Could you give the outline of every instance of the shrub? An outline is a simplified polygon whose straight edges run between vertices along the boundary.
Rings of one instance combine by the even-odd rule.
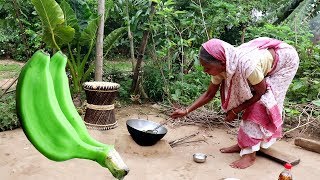
[[[0,110],[1,114],[0,125],[0,131],[12,130],[13,129],[20,127],[20,124],[17,117],[16,112],[15,94],[12,91],[11,93],[7,93],[5,96],[0,99]]]

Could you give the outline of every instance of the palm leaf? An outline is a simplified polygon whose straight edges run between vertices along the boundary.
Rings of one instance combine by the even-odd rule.
[[[121,27],[119,28],[114,30],[110,33],[109,33],[107,37],[105,37],[104,42],[104,47],[105,55],[103,56],[106,56],[109,51],[117,40],[124,35],[126,31],[126,27]]]
[[[58,3],[57,4],[55,0],[32,0],[32,4],[34,5],[35,9],[41,20],[43,24],[43,41],[48,45],[54,48],[60,49],[59,45],[61,45],[65,44],[69,42],[73,39],[74,34],[74,30],[71,30],[74,28],[69,27],[61,26],[64,22],[64,15],[62,10]],[[58,38],[57,40],[54,38]]]
[[[304,0],[304,1],[300,3],[300,5],[296,8],[294,10],[286,20],[287,22],[292,24],[293,27],[296,24],[300,24],[310,20],[316,13],[316,9],[317,5],[316,1],[312,0]]]
[[[109,14],[110,10],[114,7],[114,3],[113,0],[106,0],[105,3],[105,13],[104,17],[105,15],[105,21],[109,16]]]

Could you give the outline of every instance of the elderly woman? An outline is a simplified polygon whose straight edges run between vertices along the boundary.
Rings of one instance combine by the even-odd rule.
[[[222,108],[226,113],[225,121],[231,121],[238,117],[238,114],[242,112],[242,120],[238,131],[237,144],[230,147],[219,149],[223,153],[227,153],[240,152],[240,159],[230,164],[231,167],[243,169],[249,167],[254,163],[257,151],[261,148],[267,148],[271,146],[281,134],[283,121],[282,116],[283,106],[285,95],[292,80],[298,68],[299,62],[299,58],[295,49],[291,46],[279,40],[268,38],[257,38],[238,47],[235,47],[219,39],[212,39],[202,44],[199,55],[200,63],[204,68],[204,72],[212,76],[210,84],[207,91],[202,94],[195,102],[185,109],[176,109],[171,115],[172,119],[185,116],[192,111],[212,100],[219,88],[221,95]]]

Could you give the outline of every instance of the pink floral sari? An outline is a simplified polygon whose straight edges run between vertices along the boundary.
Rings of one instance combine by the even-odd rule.
[[[282,118],[283,104],[286,92],[298,68],[299,62],[299,58],[295,49],[291,46],[281,41],[269,38],[258,38],[242,45],[238,47],[234,47],[226,42],[216,39],[212,39],[202,45],[208,52],[210,54],[217,59],[226,63],[226,78],[222,83],[220,91],[221,92],[222,108],[226,111],[233,109],[252,97],[253,97],[251,89],[247,79],[257,65],[256,57],[261,56],[261,50],[266,49],[274,49],[276,53],[272,69],[265,78],[267,85],[267,92],[262,96],[260,100],[252,105],[244,111],[241,124],[238,135],[238,145],[243,149],[252,147],[262,142],[267,142],[274,138],[280,137],[281,135],[283,121]]]

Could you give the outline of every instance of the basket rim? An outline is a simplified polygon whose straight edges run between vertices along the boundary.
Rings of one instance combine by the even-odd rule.
[[[96,90],[100,90],[108,92],[110,92],[110,90],[115,90],[119,89],[120,85],[120,84],[112,82],[96,81],[92,81],[94,82],[84,82],[83,84],[83,88],[86,90],[90,90],[94,91]]]

